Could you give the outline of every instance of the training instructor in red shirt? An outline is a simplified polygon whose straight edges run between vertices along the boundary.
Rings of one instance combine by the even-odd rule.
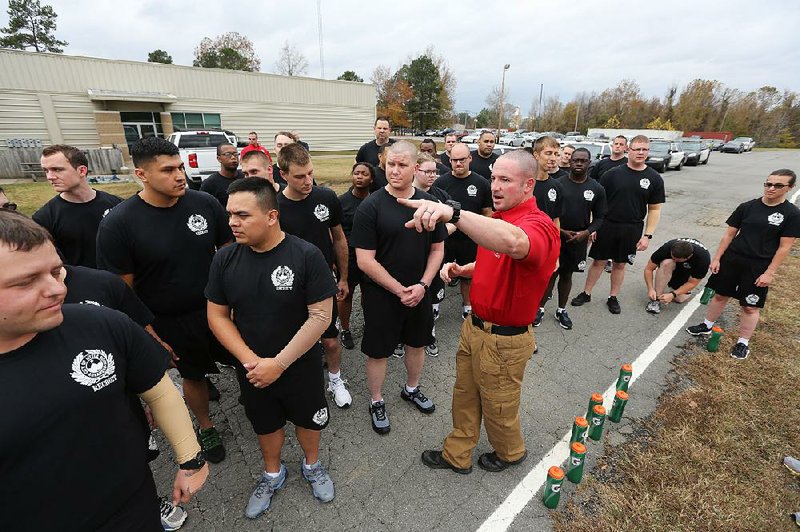
[[[492,170],[491,189],[495,211],[491,218],[461,210],[457,202],[438,203],[425,200],[398,200],[401,204],[416,209],[413,220],[405,224],[411,229],[432,231],[437,222],[451,222],[478,245],[476,262],[464,265],[446,263],[439,272],[446,282],[455,277],[472,277],[472,315],[463,323],[456,361],[456,376],[452,405],[453,429],[445,440],[443,450],[427,450],[422,453],[422,462],[431,468],[452,470],[463,475],[472,471],[472,453],[479,440],[482,417],[493,451],[479,456],[478,464],[484,471],[497,472],[522,462],[527,456],[520,425],[519,408],[522,381],[526,365],[535,348],[534,334],[531,325],[559,255],[560,247],[559,232],[549,217],[538,209],[533,193],[537,166],[533,156],[522,150],[508,152],[497,159]]]

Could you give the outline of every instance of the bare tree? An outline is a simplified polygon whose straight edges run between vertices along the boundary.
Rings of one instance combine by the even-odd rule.
[[[277,74],[292,76],[306,74],[309,66],[308,62],[303,54],[292,44],[286,41],[281,49],[279,57],[275,64],[275,70]]]

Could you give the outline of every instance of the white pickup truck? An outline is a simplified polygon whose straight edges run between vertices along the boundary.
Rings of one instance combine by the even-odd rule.
[[[188,185],[192,188],[199,189],[201,182],[214,172],[219,170],[220,165],[216,157],[216,148],[219,144],[228,143],[237,146],[236,136],[226,131],[197,130],[195,131],[183,131],[172,133],[167,139],[179,148],[180,155],[185,167]]]

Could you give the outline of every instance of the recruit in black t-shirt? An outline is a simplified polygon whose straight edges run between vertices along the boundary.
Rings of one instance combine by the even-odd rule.
[[[730,227],[740,229],[728,248],[728,250],[744,256],[770,260],[774,257],[779,247],[781,237],[800,237],[800,210],[788,200],[774,206],[766,206],[760,197],[740,204],[730,216],[726,222]]]
[[[280,225],[283,230],[317,246],[321,251],[329,267],[335,265],[335,253],[332,241],[331,229],[342,224],[342,210],[338,198],[333,190],[323,187],[313,187],[307,198],[298,201],[292,200],[286,197],[284,192],[278,195],[278,201],[280,212]]]
[[[356,162],[367,162],[378,168],[379,162],[378,156],[380,147],[377,143],[375,139],[373,139],[360,147],[356,156]],[[395,140],[390,138],[384,146],[388,146],[394,144]]]
[[[394,196],[388,193],[384,188],[370,195],[356,211],[351,238],[351,245],[355,248],[376,250],[376,259],[392,277],[405,286],[410,286],[420,281],[424,273],[432,244],[444,241],[447,236],[447,231],[444,223],[438,223],[434,232],[424,231],[420,233],[412,229],[408,229],[403,225],[413,218],[414,210],[399,204]],[[436,200],[433,196],[416,189],[410,199],[421,199]]]
[[[60,195],[55,196],[31,216],[34,220],[50,232],[66,264],[79,265],[96,268],[96,237],[99,224],[108,211],[121,202],[121,198],[102,191],[96,191],[96,197],[87,203],[75,203],[64,200]]]
[[[118,276],[110,272],[79,266],[65,265],[66,273],[65,284],[67,288],[65,303],[97,305],[117,310],[125,314],[142,327],[151,324],[154,318],[153,314],[136,295],[132,289]]]
[[[233,319],[244,341],[255,353],[264,358],[273,358],[287,345],[308,318],[308,306],[334,296],[338,290],[328,265],[317,247],[293,235],[286,234],[284,240],[267,252],[257,252],[246,246],[235,244],[226,247],[219,251],[212,264],[205,293],[208,300],[216,304],[230,307],[233,311]],[[293,365],[286,372],[292,371]]]
[[[374,168],[375,175],[370,185],[370,192],[374,192],[388,185],[388,180],[386,176],[385,170],[377,166]]]
[[[122,203],[103,220],[98,231],[98,267],[119,275],[134,273],[134,291],[156,316],[177,316],[204,308],[206,303],[203,293],[207,281],[209,268],[217,248],[233,240],[226,213],[214,197],[203,192],[188,190],[175,205],[166,208],[154,207],[135,195]]]
[[[565,178],[569,175],[569,169],[559,168],[554,172],[549,174],[550,179],[559,180]]]
[[[543,181],[535,180],[534,195],[536,199],[537,207],[546,214],[553,220],[560,217],[563,212],[563,195],[560,183],[555,179],[550,177]]]
[[[604,158],[591,167],[589,177],[599,180],[605,172],[615,167],[627,164],[628,160],[626,156],[618,160],[613,160],[609,158]]]
[[[338,197],[342,213],[341,224],[346,237],[349,243],[352,229],[354,216],[356,211],[365,198],[359,198],[352,193],[352,187]]]
[[[159,383],[167,368],[170,355],[148,333],[120,312],[92,305],[63,305],[64,322],[58,327],[39,333],[25,345],[0,356],[0,402],[3,406],[3,419],[0,425],[0,520],[3,530],[95,530],[106,524],[140,487],[150,473],[146,460],[144,427],[131,407],[130,394],[141,394]],[[49,494],[46,505],[42,506],[44,494]]]
[[[565,230],[576,231],[586,230],[591,233],[597,230],[601,225],[606,215],[607,207],[605,189],[595,180],[587,178],[583,183],[577,183],[568,177],[560,180],[564,207],[560,222],[560,227]]]
[[[450,161],[450,157],[448,153],[445,151],[446,152],[442,152],[439,156],[441,161],[441,164],[445,166],[449,169],[451,170],[452,169],[452,165]]]
[[[477,150],[471,151],[471,157],[470,170],[485,178],[489,181],[491,180],[493,166],[499,155],[492,153],[490,157],[486,158],[481,157]]]
[[[447,192],[437,186],[433,185],[426,191],[429,195],[433,196],[439,203],[444,203],[453,199]]]
[[[692,255],[687,261],[675,265],[677,269],[690,269],[690,277],[697,279],[703,279],[708,271],[710,265],[711,259],[709,251],[700,241],[690,238],[678,238],[668,241],[651,254],[650,262],[658,265],[663,261],[671,258],[671,248],[677,241],[684,241],[690,243],[694,249]]]
[[[240,179],[244,178],[244,174],[238,169],[234,178],[223,177],[218,171],[211,174],[201,183],[200,190],[214,196],[219,202],[224,209],[227,205],[228,197],[228,187],[234,182]]]
[[[661,204],[665,202],[665,192],[663,179],[657,171],[649,167],[639,171],[631,169],[628,165],[620,165],[606,172],[600,179],[600,183],[605,188],[608,206],[607,220],[618,223],[637,224],[644,220],[648,211],[648,205],[655,204]]]
[[[478,214],[483,214],[483,210],[492,207],[492,196],[489,181],[483,177],[473,172],[462,178],[456,177],[450,171],[437,179],[434,183],[434,187],[438,187],[446,192],[451,196],[453,200],[459,202],[462,209],[471,212]],[[456,231],[450,237],[457,239],[467,239],[469,238],[460,231]]]

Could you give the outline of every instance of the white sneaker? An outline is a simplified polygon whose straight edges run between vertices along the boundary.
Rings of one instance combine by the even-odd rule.
[[[343,379],[330,380],[327,389],[333,396],[335,404],[340,408],[348,408],[352,403],[352,399],[351,395],[345,386],[347,381]]]
[[[175,506],[165,497],[160,498],[160,511],[161,523],[164,531],[174,531],[180,529],[186,520],[188,513],[180,506]]]

